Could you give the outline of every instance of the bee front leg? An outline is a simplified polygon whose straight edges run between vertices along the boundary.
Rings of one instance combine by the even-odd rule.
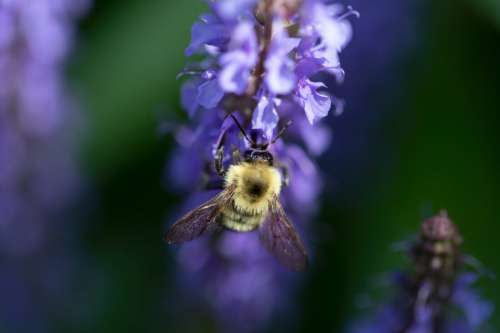
[[[217,149],[216,154],[214,161],[215,170],[219,176],[224,177],[225,173],[225,169],[223,164],[224,154],[224,147],[222,146]]]

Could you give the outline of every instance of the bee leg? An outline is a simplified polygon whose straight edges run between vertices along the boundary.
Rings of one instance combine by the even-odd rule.
[[[280,169],[282,176],[282,186],[287,187],[288,187],[290,180],[290,175],[288,167],[285,165],[281,164],[277,167]]]
[[[225,147],[221,146],[217,149],[216,154],[214,161],[215,170],[219,176],[224,177],[225,173],[224,165],[223,164],[224,152],[224,148]]]
[[[233,164],[239,164],[241,161],[241,155],[239,149],[237,147],[233,146],[232,149],[232,158]]]

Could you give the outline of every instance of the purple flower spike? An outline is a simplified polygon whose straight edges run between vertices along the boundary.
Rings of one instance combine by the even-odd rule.
[[[377,332],[382,333],[405,332],[412,333],[466,333],[483,332],[492,313],[492,307],[490,303],[482,300],[472,286],[476,279],[476,275],[464,271],[464,257],[460,250],[462,238],[453,222],[448,217],[444,210],[438,215],[427,220],[422,224],[421,232],[417,240],[410,249],[410,255],[414,268],[412,272],[398,274],[398,278],[393,281],[398,290],[397,297],[390,303],[385,305],[371,318],[360,323],[356,323],[348,332],[357,333]]]
[[[60,143],[72,140],[67,140],[71,128],[67,128],[72,118],[72,102],[64,90],[63,62],[71,43],[74,22],[81,8],[85,8],[81,1],[75,7],[72,1],[0,1],[0,207],[1,225],[16,225],[10,230],[18,230],[23,235],[23,229],[31,229],[31,222],[39,221],[39,231],[49,227],[44,224],[52,219],[47,216],[53,214],[58,210],[52,208],[64,206],[62,198],[70,196],[76,185],[76,172],[70,147]],[[28,241],[16,244],[16,248],[32,248]],[[3,236],[13,239],[17,236],[2,231]],[[61,206],[55,203],[61,199]],[[51,198],[57,198],[56,202],[52,202]],[[28,219],[21,218],[33,214]]]
[[[182,73],[192,75],[184,84],[182,90],[182,104],[190,117],[191,126],[182,126],[177,132],[179,146],[173,154],[169,167],[171,181],[180,191],[193,192],[197,189],[222,189],[225,185],[224,171],[232,167],[254,143],[267,148],[274,158],[274,165],[282,180],[279,198],[293,224],[302,236],[307,235],[307,224],[317,212],[317,205],[323,182],[319,169],[312,157],[324,153],[329,147],[332,135],[328,127],[320,122],[339,101],[324,92],[325,84],[314,76],[321,71],[337,75],[343,72],[338,61],[340,52],[350,40],[352,31],[341,6],[327,6],[320,0],[220,0],[208,2],[212,13],[205,14],[193,27],[191,43],[186,51],[186,55],[203,54],[202,60],[187,67]],[[192,293],[192,303],[204,303],[212,312],[221,329],[228,332],[252,332],[265,327],[272,316],[282,310],[284,303],[277,300],[292,296],[297,282],[284,272],[264,249],[256,234],[251,232],[239,234],[224,231],[220,235],[194,240],[181,249],[179,264],[179,283]],[[197,201],[188,203],[186,210],[194,208]]]
[[[76,125],[74,102],[65,90],[64,65],[71,45],[77,19],[88,5],[88,1],[60,0],[0,0],[0,264],[2,271],[0,282],[0,292],[3,296],[0,301],[0,320],[3,332],[47,332],[56,330],[54,321],[64,326],[75,319],[75,313],[71,313],[71,319],[67,318],[68,312],[59,310],[70,305],[68,301],[75,302],[72,282],[81,278],[78,266],[78,255],[66,242],[76,243],[72,236],[75,225],[73,220],[64,214],[73,205],[80,189],[80,176],[77,167],[74,134]]]

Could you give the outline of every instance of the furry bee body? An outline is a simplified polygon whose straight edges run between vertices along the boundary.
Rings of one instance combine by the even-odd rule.
[[[215,164],[219,174],[224,175],[224,189],[211,199],[189,212],[177,221],[168,231],[165,236],[165,240],[170,244],[179,244],[196,238],[208,232],[212,232],[223,228],[238,232],[250,232],[258,228],[262,244],[286,266],[294,270],[300,271],[306,269],[308,260],[306,251],[300,238],[287,216],[279,200],[282,183],[282,175],[275,166],[273,156],[267,149],[268,145],[258,146],[252,140],[252,147],[245,152],[243,162],[237,162],[231,165],[225,174],[223,171],[221,153]]]
[[[245,162],[230,166],[225,178],[225,187],[233,186],[235,188],[234,195],[230,204],[224,207],[219,217],[219,222],[225,227],[234,231],[245,232],[257,229],[263,222],[266,218],[269,210],[269,205],[272,199],[279,196],[281,189],[281,175],[277,169],[264,162],[254,162],[252,163]]]

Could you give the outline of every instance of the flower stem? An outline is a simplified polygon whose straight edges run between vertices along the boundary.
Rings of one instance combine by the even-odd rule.
[[[258,92],[262,83],[265,70],[265,61],[267,57],[272,37],[273,15],[273,5],[274,0],[262,0],[264,4],[264,18],[263,27],[257,25],[256,29],[263,29],[262,37],[260,42],[261,46],[261,50],[259,54],[259,59],[257,64],[249,80],[249,83],[246,95],[251,98]]]

